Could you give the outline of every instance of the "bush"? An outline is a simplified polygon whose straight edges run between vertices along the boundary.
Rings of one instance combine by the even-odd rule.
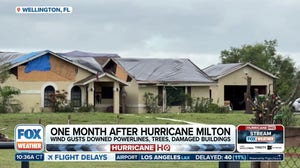
[[[73,105],[72,104],[68,104],[60,108],[58,112],[74,112],[75,110]]]
[[[180,108],[182,113],[188,112],[192,112],[193,108],[192,110],[193,100],[193,99],[190,95],[186,94],[184,94],[183,97],[184,97],[184,101],[182,103]]]
[[[209,112],[220,113],[225,113],[230,111],[231,110],[227,107],[220,107],[216,104],[212,103],[212,100],[208,98],[195,98],[193,99],[190,95],[182,94],[180,99],[173,98],[173,100],[180,100],[181,104],[180,105],[181,112],[194,112],[205,113]],[[162,107],[158,106],[159,96],[156,96],[152,93],[146,92],[144,95],[144,99],[146,107],[146,112],[151,113],[156,113],[161,112],[161,108]]]
[[[295,115],[294,115],[292,110],[290,106],[286,105],[285,105],[283,106],[282,106],[280,110],[274,117],[274,119],[276,123],[280,123],[284,125],[285,126],[289,126],[293,125],[296,121]]]
[[[68,94],[67,92],[63,90],[61,91],[57,90],[56,92],[52,94],[50,100],[52,103],[52,107],[51,107],[54,112],[73,112],[75,111],[74,107],[72,103],[68,103],[67,98],[67,94]]]
[[[232,109],[228,106],[221,106],[220,108],[219,106],[219,111],[217,112],[222,113],[229,113],[231,110]]]
[[[51,96],[52,107],[51,107],[54,112],[76,112],[74,111],[81,112],[91,112],[95,111],[94,106],[89,104],[85,104],[84,106],[79,107],[75,107],[75,106],[74,102],[70,101],[68,102],[67,98],[67,94],[69,94],[65,91],[64,90],[60,91],[57,91],[53,94]]]
[[[22,104],[19,100],[13,100],[15,101],[11,102],[10,106],[11,112],[19,112],[23,109]]]
[[[94,110],[94,106],[90,104],[85,104],[84,106],[80,107],[79,107],[77,111],[80,112],[93,112]]]
[[[221,112],[221,108],[216,104],[210,102],[208,106],[208,112],[212,112],[219,113]]]
[[[147,91],[144,95],[144,99],[146,107],[144,108],[146,108],[146,112],[149,113],[157,113],[161,111],[160,107],[158,105],[158,95],[156,96],[153,95],[155,94],[148,92]]]
[[[223,106],[221,107],[214,103],[212,103],[212,100],[208,98],[205,98],[201,97],[203,98],[198,98],[194,99],[192,103],[191,112],[208,113],[208,112],[217,113],[227,113],[231,110],[227,107]]]
[[[202,113],[200,112],[204,113],[209,112],[209,108],[210,100],[207,98],[197,98],[193,100],[191,111],[194,112],[198,112]]]
[[[13,99],[14,96],[20,94],[20,90],[16,88],[9,86],[3,86],[5,87],[0,87],[0,112],[3,113],[14,112],[18,112],[22,110],[22,106],[20,102],[17,100]]]

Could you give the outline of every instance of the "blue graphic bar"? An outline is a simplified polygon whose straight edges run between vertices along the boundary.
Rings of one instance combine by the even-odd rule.
[[[118,161],[283,161],[284,159],[284,154],[281,153],[277,154],[134,154],[128,153],[126,154],[116,154],[115,158],[117,162]]]
[[[42,153],[16,153],[15,156],[15,160],[18,161],[27,162],[31,161],[29,162],[34,161],[44,161],[44,154]]]

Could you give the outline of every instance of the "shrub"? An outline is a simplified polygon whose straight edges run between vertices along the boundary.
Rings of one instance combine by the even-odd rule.
[[[191,111],[193,112],[197,112],[204,113],[209,112],[209,108],[210,100],[207,98],[203,98],[203,97],[201,98],[197,98],[193,100]]]
[[[5,87],[0,87],[0,112],[3,113],[14,112],[18,112],[22,110],[22,106],[20,102],[17,100],[13,99],[14,96],[20,94],[20,90],[16,88],[9,86],[3,86]]]
[[[68,94],[67,92],[63,90],[61,91],[57,90],[56,92],[51,95],[50,100],[52,103],[52,107],[51,107],[54,112],[74,112],[74,105],[73,107],[72,103],[68,103],[67,98],[67,94]]]
[[[280,110],[274,117],[274,119],[276,123],[280,123],[284,125],[285,126],[289,126],[293,125],[296,121],[295,115],[294,115],[292,110],[290,106],[286,105],[285,105],[283,106],[282,106]]]
[[[213,112],[220,113],[221,112],[220,108],[221,109],[218,105],[210,102],[208,105],[208,112]]]
[[[184,99],[183,103],[182,103],[180,108],[182,113],[187,112],[192,112],[193,99],[190,95],[186,94],[183,95]]]
[[[190,95],[184,94],[182,94],[180,99],[173,98],[172,100],[176,100],[177,103],[179,99],[181,103],[180,106],[181,112],[194,112],[205,113],[209,112],[220,113],[225,113],[230,111],[231,110],[227,107],[220,107],[216,104],[212,103],[212,100],[208,98],[195,98],[193,99]],[[157,105],[161,97],[157,96],[156,96],[152,93],[146,92],[144,95],[144,99],[146,107],[146,112],[151,113],[156,113],[161,112],[161,107]]]
[[[193,100],[191,108],[191,112],[208,113],[206,112],[219,113],[227,113],[231,110],[228,107],[222,106],[221,107],[214,103],[212,103],[212,100],[208,98],[205,98],[201,97],[203,98],[199,98],[193,99]]]
[[[80,112],[93,112],[94,110],[94,106],[90,104],[85,104],[84,106],[80,107],[79,107],[77,111]]]
[[[61,107],[58,111],[59,112],[74,112],[75,110],[73,105],[72,104],[68,104],[66,105]]]
[[[156,96],[153,95],[155,94],[148,92],[147,91],[144,95],[144,99],[146,107],[144,108],[146,108],[146,112],[149,113],[157,113],[161,111],[159,106],[158,105],[158,97],[159,99],[158,95]]]

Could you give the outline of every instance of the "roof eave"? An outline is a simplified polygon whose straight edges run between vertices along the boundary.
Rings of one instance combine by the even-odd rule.
[[[248,63],[245,64],[241,67],[244,67],[248,65],[257,70],[260,71],[265,74],[275,79],[278,79],[278,77],[274,75],[273,74],[268,72],[263,69],[256,66],[248,62]]]
[[[242,65],[242,66],[235,68],[228,72],[218,76],[213,77],[213,76],[210,77],[214,80],[217,80],[222,78],[234,72],[243,68],[247,66],[249,66],[267,75],[268,76],[269,76],[274,79],[278,79],[278,77],[258,67],[248,62],[248,63]]]
[[[42,52],[32,57],[20,62],[12,64],[11,65],[10,69],[18,66],[25,63],[26,62],[28,62],[41,56],[46,54],[47,53],[49,52],[46,50],[44,51],[40,51]]]
[[[137,81],[138,84],[148,84],[162,86],[170,85],[175,86],[211,86],[216,84],[216,82],[201,82],[185,81]]]
[[[25,63],[35,59],[39,57],[48,53],[50,53],[50,54],[59,58],[72,64],[77,66],[90,72],[95,74],[98,72],[95,70],[91,69],[87,67],[72,61],[60,55],[48,50],[44,50],[46,51],[41,51],[41,53],[37,54],[37,55],[25,60],[18,63],[13,64],[10,68],[13,68]]]
[[[92,78],[89,80],[83,82],[79,82],[75,84],[78,85],[86,85],[97,80],[97,78],[99,79],[105,76],[107,76],[112,79],[119,82],[120,83],[125,86],[129,86],[130,84],[112,75],[108,73],[102,73],[97,76],[99,77],[94,76],[96,77]]]
[[[71,60],[70,60],[63,56],[55,53],[51,51],[48,52],[53,55],[66,61],[81,68],[86,70],[92,73],[97,74],[98,71],[91,69],[81,64],[74,62]]]

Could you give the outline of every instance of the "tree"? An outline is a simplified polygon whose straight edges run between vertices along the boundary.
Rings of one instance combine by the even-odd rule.
[[[221,56],[220,56],[222,63],[245,63],[249,62],[277,76],[279,78],[275,82],[274,89],[282,99],[287,99],[292,93],[294,87],[296,87],[297,80],[296,76],[297,70],[295,64],[291,58],[283,56],[277,53],[276,49],[277,45],[277,40],[271,40],[269,41],[264,41],[264,43],[257,43],[253,45],[244,45],[239,48],[235,47],[231,47],[229,50],[225,50],[221,51]]]
[[[297,86],[296,88],[295,86],[295,93],[292,98],[293,99],[298,98],[296,97],[300,97],[300,71],[298,71],[297,74],[296,79],[298,79],[296,87]]]
[[[5,82],[9,77],[9,69],[10,65],[8,64],[2,64],[4,65],[0,65],[0,82],[1,84]],[[2,61],[1,58],[0,61]]]
[[[21,104],[18,100],[13,99],[14,95],[16,95],[20,94],[20,90],[14,87],[10,86],[2,86],[2,84],[9,78],[10,72],[9,74],[9,69],[10,65],[8,64],[4,64],[0,65],[0,105],[0,113],[14,112],[18,112],[22,109]]]
[[[12,96],[20,94],[20,90],[16,88],[9,86],[2,86],[4,87],[0,87],[0,112],[4,113],[11,112],[19,112],[22,108],[19,101],[18,101],[12,98],[14,97]]]

